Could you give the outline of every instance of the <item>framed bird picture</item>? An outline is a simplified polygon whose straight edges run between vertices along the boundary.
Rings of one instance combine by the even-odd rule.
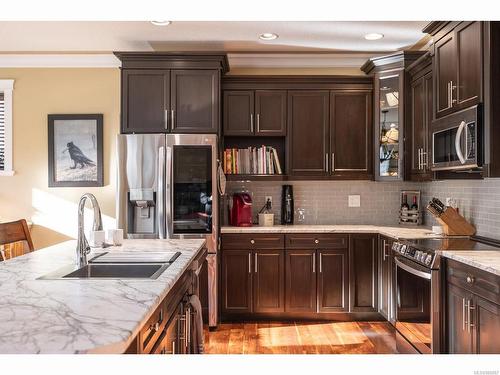
[[[103,114],[49,114],[48,119],[48,183],[49,187],[88,187],[103,186]]]

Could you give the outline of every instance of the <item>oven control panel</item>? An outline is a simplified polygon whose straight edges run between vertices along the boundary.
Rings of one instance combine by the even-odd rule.
[[[425,251],[419,250],[407,244],[398,242],[393,242],[392,250],[406,257],[425,265],[429,267],[432,263],[433,258],[433,254]]]

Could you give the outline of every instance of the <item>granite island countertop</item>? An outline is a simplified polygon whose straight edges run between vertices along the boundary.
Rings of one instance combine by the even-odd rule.
[[[261,233],[375,233],[398,239],[414,239],[438,237],[428,227],[422,226],[408,227],[410,226],[387,226],[365,225],[276,225],[268,227],[259,226],[245,227],[222,226],[221,233],[238,233],[242,234]]]
[[[201,239],[187,240],[137,240],[124,240],[123,246],[100,249],[94,249],[92,253],[130,251],[145,252],[178,251],[182,254],[155,280],[146,279],[138,280],[131,279],[81,280],[37,280],[37,278],[74,262],[76,241],[68,241],[0,263],[0,354],[9,353],[120,353],[124,352],[147,320],[196,256],[204,248],[205,241]]]

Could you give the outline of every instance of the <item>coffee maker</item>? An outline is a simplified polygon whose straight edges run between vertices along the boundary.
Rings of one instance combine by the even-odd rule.
[[[289,225],[293,224],[294,220],[294,212],[293,189],[293,185],[282,185],[282,193],[281,216],[281,225]]]
[[[230,224],[233,226],[244,227],[248,227],[252,226],[252,199],[250,194],[242,192],[233,194],[232,206],[230,209]]]

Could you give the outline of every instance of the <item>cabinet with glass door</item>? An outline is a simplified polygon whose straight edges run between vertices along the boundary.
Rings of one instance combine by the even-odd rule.
[[[378,108],[377,134],[376,145],[376,150],[377,154],[375,160],[378,161],[376,168],[376,176],[381,179],[402,179],[402,157],[403,153],[402,144],[403,131],[400,101],[402,92],[401,85],[402,81],[400,72],[393,72],[391,73],[376,74],[376,84],[378,103],[376,103]]]

